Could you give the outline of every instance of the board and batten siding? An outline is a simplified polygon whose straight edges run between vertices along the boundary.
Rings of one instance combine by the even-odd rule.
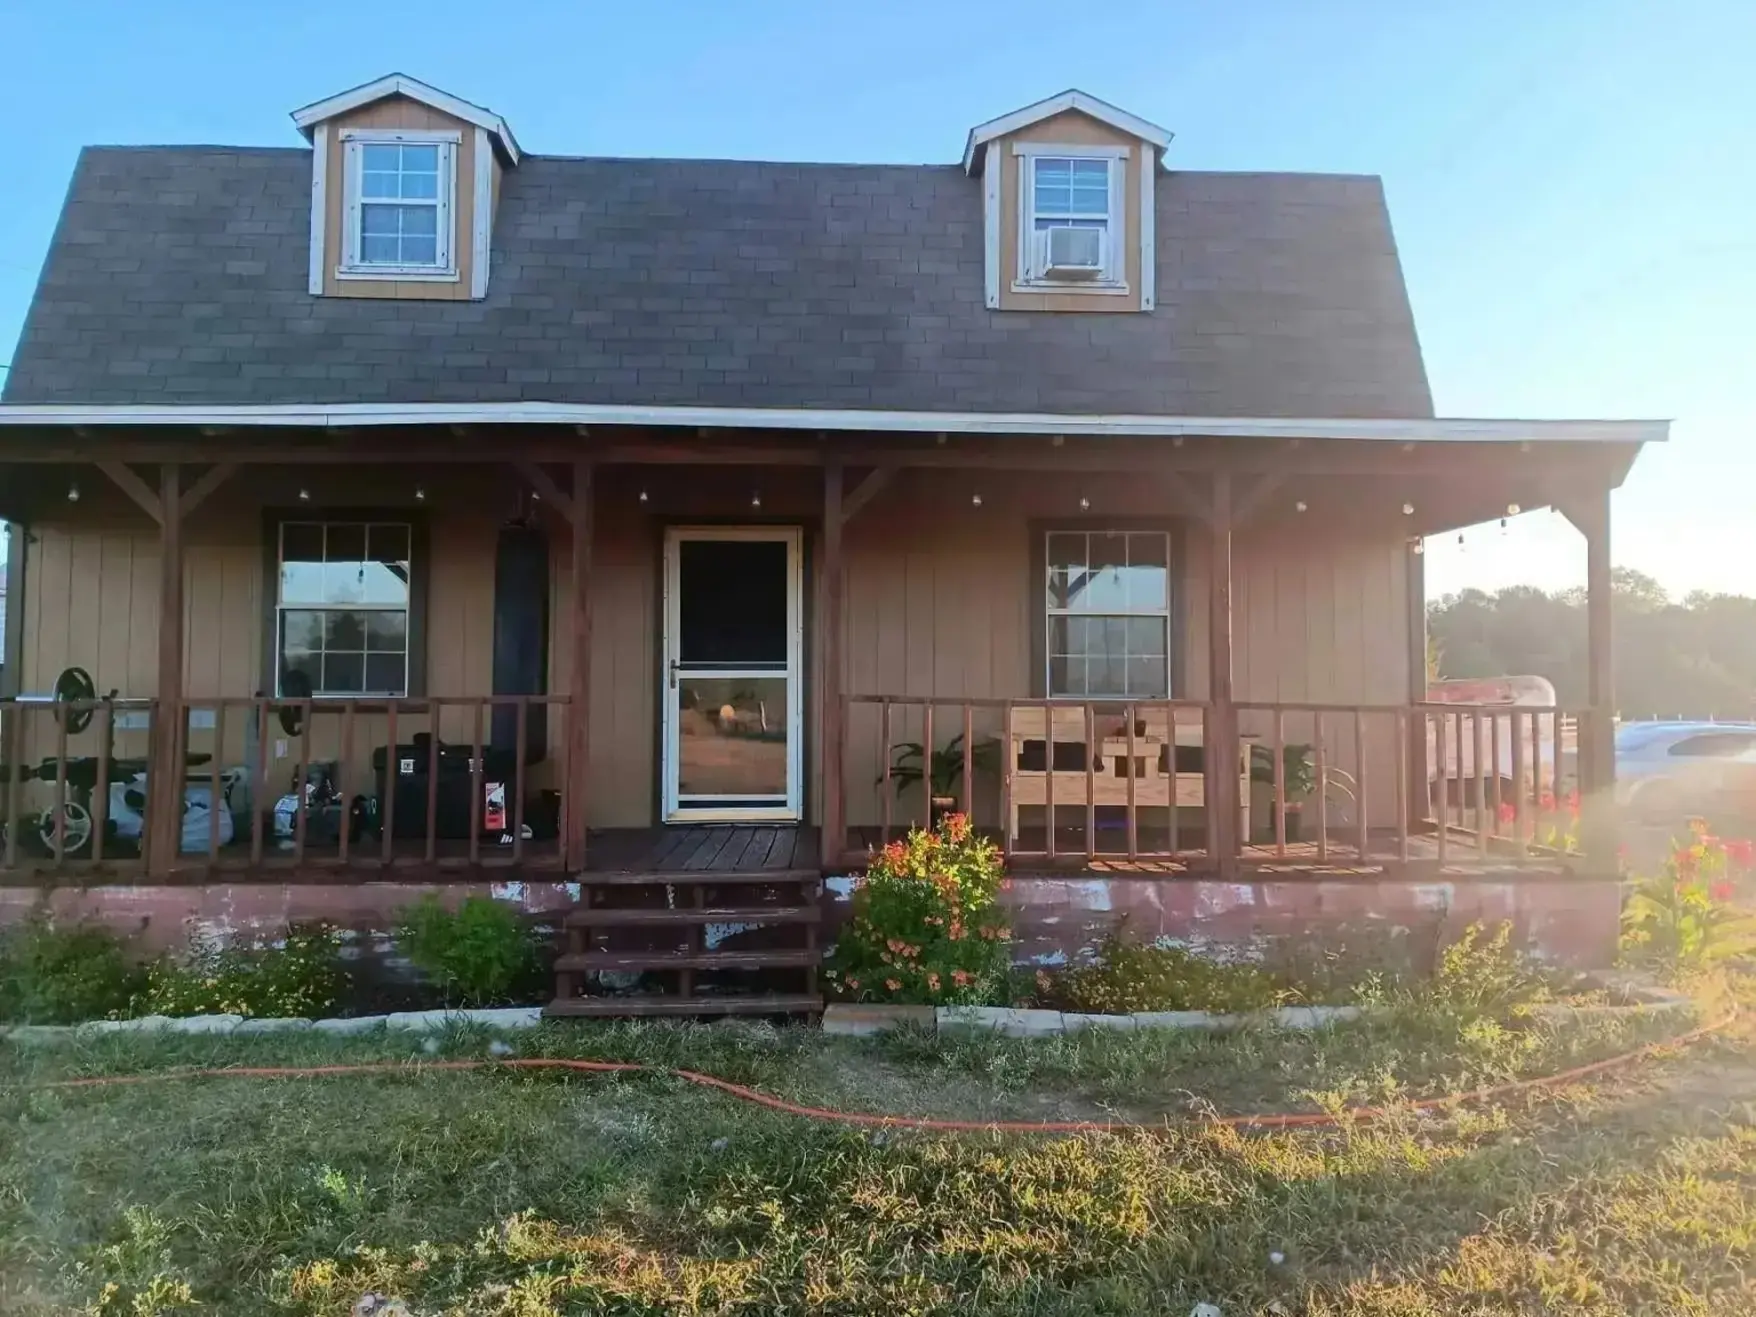
[[[1073,484],[1017,474],[905,471],[847,527],[843,686],[847,693],[904,697],[1026,699],[1041,694],[1031,648],[1044,585],[1033,578],[1033,543],[1044,522],[1164,518],[1167,501],[1143,481],[1096,477],[1083,485],[1093,510],[1081,517]],[[1405,541],[1301,527],[1239,535],[1233,552],[1236,696],[1243,701],[1399,704],[1408,692]],[[657,817],[663,524],[737,520],[750,495],[707,480],[664,489],[685,474],[656,474],[651,506],[639,504],[640,473],[609,470],[600,484],[594,556],[591,707],[591,825],[646,826]],[[25,590],[12,609],[22,633],[21,691],[45,693],[67,665],[86,666],[100,690],[147,698],[156,690],[157,529],[116,491],[96,488],[55,522],[32,526]],[[190,698],[249,697],[260,688],[264,596],[263,509],[288,504],[285,473],[244,473],[195,514],[187,531],[185,689]],[[420,513],[428,522],[427,694],[440,697],[485,694],[491,689],[494,537],[514,504],[511,478],[456,471],[430,473]],[[1198,700],[1207,696],[1207,563],[1201,534],[1173,532],[1176,694]],[[816,725],[814,580],[819,567],[820,476],[797,471],[763,473],[764,521],[806,525],[807,729]],[[877,706],[851,710],[843,772],[852,824],[877,822],[881,749]],[[550,689],[566,691],[571,661],[569,531],[545,510],[551,549]],[[1389,818],[1393,750],[1386,724],[1368,738],[1374,818]],[[348,791],[368,789],[370,749],[386,740],[382,716],[360,717]],[[311,517],[347,516],[346,491],[322,489],[314,477]],[[339,718],[316,719],[310,748],[314,759],[338,752]],[[473,738],[472,714],[446,710],[440,732],[449,741]],[[819,765],[809,729],[807,794],[813,819],[820,815]],[[224,762],[242,762],[245,732],[234,713],[225,731]],[[1333,764],[1352,770],[1351,728],[1335,722]],[[897,712],[892,742],[920,738],[919,709]],[[937,713],[936,743],[961,732],[961,713],[947,704]],[[27,758],[54,752],[48,720],[36,719]],[[379,494],[410,476],[381,473],[354,483]],[[989,818],[997,806],[996,784],[978,782],[978,812]],[[554,758],[531,775],[532,786],[559,786]],[[144,754],[144,735],[122,734],[117,754]],[[976,717],[977,737],[999,734],[997,711]],[[559,710],[550,717],[550,746],[565,744]],[[196,727],[190,749],[207,750],[212,733]],[[1245,730],[1268,733],[1263,717],[1245,712]],[[399,719],[400,740],[426,724]],[[1296,720],[1288,720],[1288,739],[1305,739]]]

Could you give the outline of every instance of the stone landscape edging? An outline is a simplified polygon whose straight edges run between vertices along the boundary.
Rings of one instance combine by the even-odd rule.
[[[48,1041],[53,1039],[123,1033],[165,1033],[191,1035],[243,1035],[306,1031],[345,1035],[363,1033],[382,1028],[387,1031],[434,1032],[450,1028],[473,1025],[504,1029],[531,1028],[542,1022],[542,1006],[418,1011],[371,1016],[312,1019],[284,1017],[247,1017],[225,1014],[172,1017],[156,1015],[113,1020],[96,1020],[74,1025],[20,1025],[0,1030],[0,1035],[15,1041]]]

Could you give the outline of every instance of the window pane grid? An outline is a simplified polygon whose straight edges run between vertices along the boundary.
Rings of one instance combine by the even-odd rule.
[[[1107,160],[1047,157],[1033,157],[1033,213],[1039,217],[1078,217],[1106,222],[1109,214],[1110,167]]]
[[[363,266],[439,267],[444,263],[440,237],[440,209],[445,199],[445,155],[438,143],[362,143],[359,148],[355,203],[358,225],[356,263]]]
[[[1048,691],[1049,696],[1108,698],[1163,698],[1169,696],[1169,536],[1163,532],[1074,531],[1048,533],[1046,587]]]
[[[406,524],[359,522],[287,522],[281,526],[277,609],[281,687],[291,672],[303,673],[316,695],[406,695],[408,684],[408,599],[410,528]]]

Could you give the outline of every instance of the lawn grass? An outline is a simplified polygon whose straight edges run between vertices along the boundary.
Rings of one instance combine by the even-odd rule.
[[[748,1313],[1185,1314],[1200,1300],[1233,1314],[1756,1313],[1756,1280],[1747,1276],[1756,1228],[1756,1057],[1742,1032],[1598,1085],[1499,1110],[1316,1132],[1257,1135],[1196,1123],[1125,1136],[1011,1137],[852,1130],[774,1114],[668,1078],[419,1072],[421,1041],[408,1036],[219,1038],[106,1035],[56,1047],[0,1047],[0,1313],[348,1313],[363,1293],[398,1295],[418,1314]],[[511,1037],[517,1051],[684,1065],[825,1106],[973,1117],[1126,1114],[1147,1120],[1215,1107],[1245,1111],[1424,1093],[1603,1056],[1679,1022],[1584,1023],[1524,1030],[1415,1013],[1306,1035],[1087,1034],[1037,1041],[907,1035],[867,1043],[766,1026],[568,1025]],[[193,1066],[406,1059],[409,1074],[312,1080],[196,1080],[94,1090],[43,1089],[56,1077]],[[443,1040],[442,1055],[485,1056],[490,1035],[465,1030]]]

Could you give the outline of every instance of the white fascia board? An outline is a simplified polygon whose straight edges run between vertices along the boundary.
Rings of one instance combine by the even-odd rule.
[[[1172,139],[1170,131],[1087,94],[1076,90],[1069,90],[977,126],[968,133],[962,167],[971,174],[980,156],[980,148],[988,142],[1064,112],[1077,111],[1152,145],[1162,155]]]
[[[1568,419],[1558,420],[1434,418],[1269,418],[1031,413],[975,413],[587,404],[527,401],[490,403],[369,403],[322,405],[150,405],[0,404],[0,426],[215,426],[313,428],[461,424],[578,425],[979,434],[1055,434],[1104,437],[1198,437],[1275,440],[1300,439],[1432,443],[1648,443],[1668,440],[1669,420]]]
[[[495,136],[511,164],[517,165],[521,155],[520,148],[504,119],[490,110],[466,101],[403,74],[392,74],[294,111],[291,116],[296,126],[309,138],[316,124],[393,95],[402,95],[458,119],[484,129]]]

